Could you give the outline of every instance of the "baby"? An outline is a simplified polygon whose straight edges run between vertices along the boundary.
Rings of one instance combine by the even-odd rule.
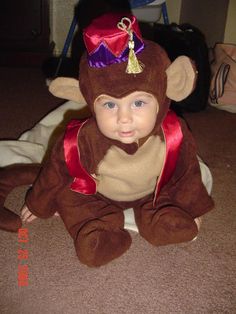
[[[91,267],[101,266],[122,255],[131,246],[131,236],[124,226],[124,211],[128,208],[133,208],[136,224],[140,235],[153,245],[157,246],[190,241],[195,238],[198,232],[199,217],[213,208],[213,202],[201,180],[201,175],[194,142],[190,133],[185,125],[174,113],[169,110],[170,100],[178,101],[188,96],[194,88],[196,72],[190,59],[182,55],[171,64],[165,51],[155,43],[143,40],[135,17],[131,15],[125,17],[110,13],[97,18],[84,31],[84,39],[87,50],[80,61],[79,80],[60,79],[60,87],[65,99],[74,99],[82,94],[91,110],[92,117],[84,121],[72,120],[68,125],[65,132],[57,141],[33,185],[28,191],[22,213],[23,221],[31,222],[35,217],[48,218],[58,213],[74,241],[75,249],[80,261]]]

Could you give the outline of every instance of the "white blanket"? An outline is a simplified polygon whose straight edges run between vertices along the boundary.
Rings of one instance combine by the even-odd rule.
[[[65,113],[70,110],[79,110],[86,106],[83,104],[79,104],[72,101],[68,101],[48,114],[31,129],[25,132],[16,140],[4,140],[0,141],[0,167],[2,167],[17,163],[40,163],[42,160],[47,150],[49,142],[53,132],[59,125],[63,123]],[[201,167],[202,180],[209,194],[211,193],[212,187],[212,176],[210,171],[203,161],[199,159],[200,169]],[[133,211],[132,209],[125,210],[125,228],[132,230],[137,231],[137,227],[135,223]]]

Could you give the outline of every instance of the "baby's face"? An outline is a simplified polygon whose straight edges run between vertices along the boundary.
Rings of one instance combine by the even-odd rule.
[[[117,140],[123,143],[128,144],[135,142],[149,135],[154,128],[159,107],[157,100],[153,95],[142,91],[136,91],[122,98],[115,98],[108,95],[101,95],[94,101],[94,109],[98,126],[101,132],[107,137],[111,139]]]

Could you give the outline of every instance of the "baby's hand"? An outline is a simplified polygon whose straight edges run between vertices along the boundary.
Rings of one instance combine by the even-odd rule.
[[[21,210],[21,217],[23,222],[31,222],[37,218],[37,217],[30,212],[26,204],[24,204]]]

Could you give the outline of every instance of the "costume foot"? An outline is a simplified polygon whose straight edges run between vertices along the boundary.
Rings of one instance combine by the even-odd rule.
[[[85,226],[80,232],[75,242],[75,246],[78,257],[80,261],[90,267],[98,267],[106,264],[112,260],[120,256],[130,247],[131,243],[131,236],[127,231],[123,229],[119,229],[114,231],[106,230],[99,230],[97,229],[91,232],[86,233]]]
[[[154,215],[149,225],[146,225],[139,233],[151,243],[157,246],[164,245],[186,242],[193,240],[197,235],[198,231],[198,227],[193,218],[186,213],[180,209],[176,207],[168,207],[162,209],[155,214]]]
[[[19,216],[16,214],[3,207],[3,208],[0,209],[0,229],[11,232],[17,232],[21,227],[22,226],[22,222]]]

